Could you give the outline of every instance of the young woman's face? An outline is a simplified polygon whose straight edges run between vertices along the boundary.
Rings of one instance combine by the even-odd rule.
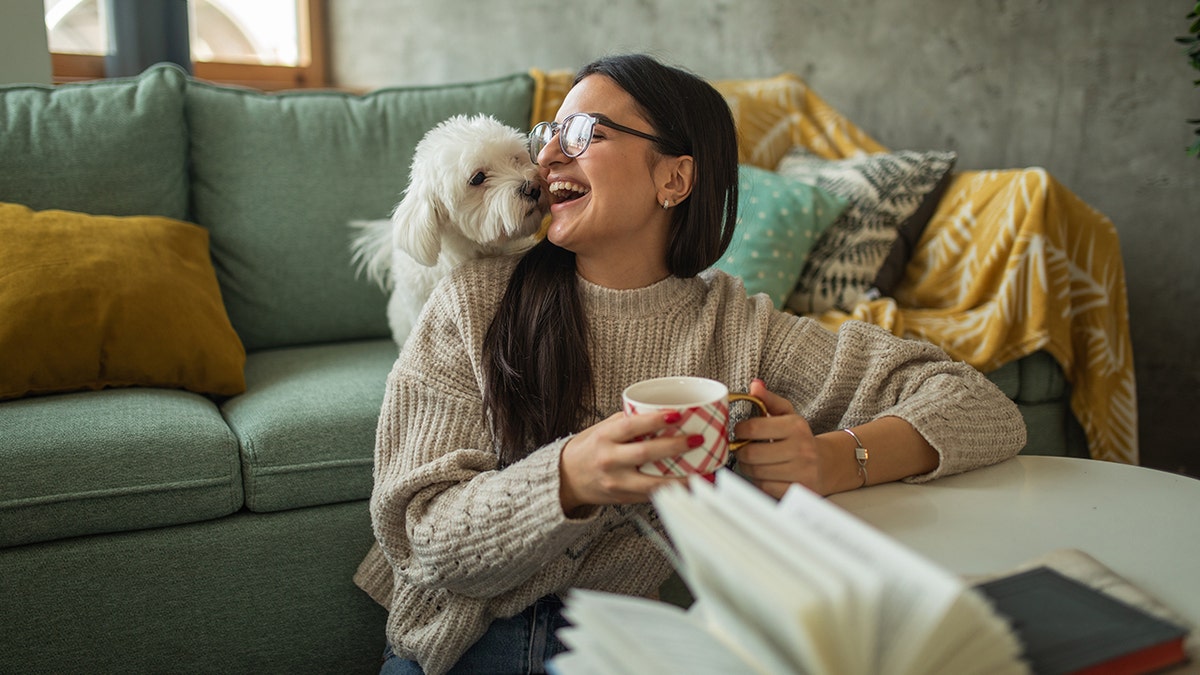
[[[606,265],[614,272],[621,272],[618,268],[638,265],[664,269],[669,215],[661,206],[656,185],[662,157],[653,149],[653,141],[597,124],[590,145],[579,157],[570,158],[563,153],[557,136],[540,151],[538,162],[550,191],[552,220],[547,235],[554,244],[576,253],[581,273],[588,264]],[[583,112],[604,117],[614,122],[652,135],[657,133],[638,112],[633,99],[607,76],[593,75],[585,78],[570,90],[558,112],[560,122],[572,113]]]

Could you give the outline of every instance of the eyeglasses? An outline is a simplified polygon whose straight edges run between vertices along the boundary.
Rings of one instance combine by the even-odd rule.
[[[666,144],[663,139],[641,131],[618,124],[604,117],[581,112],[567,116],[562,122],[542,122],[534,126],[529,135],[528,145],[531,159],[535,164],[541,150],[552,141],[553,137],[557,134],[562,152],[568,157],[575,158],[583,154],[588,148],[592,140],[594,128],[597,124],[662,144]]]

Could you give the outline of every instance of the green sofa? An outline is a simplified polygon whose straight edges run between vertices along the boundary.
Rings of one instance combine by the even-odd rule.
[[[196,223],[209,233],[211,260],[228,318],[245,351],[244,393],[214,397],[176,387],[135,386],[12,397],[0,402],[0,673],[119,672],[376,672],[383,645],[384,610],[353,586],[351,576],[372,540],[368,511],[374,430],[387,373],[397,354],[386,325],[384,293],[355,276],[350,260],[348,221],[386,215],[402,193],[413,148],[425,130],[454,113],[483,111],[528,129],[536,81],[526,73],[479,83],[383,90],[362,96],[333,92],[303,92],[269,95],[194,81],[173,66],[155,66],[138,77],[56,87],[0,87],[0,202],[113,216],[155,215]],[[1082,435],[1068,410],[1066,382],[1052,359],[1037,353],[990,374],[1020,405],[1030,426],[1031,453],[1083,454]]]

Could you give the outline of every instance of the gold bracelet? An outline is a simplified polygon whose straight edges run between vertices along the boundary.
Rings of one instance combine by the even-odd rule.
[[[848,428],[840,429],[849,434],[854,440],[856,444],[855,453],[855,457],[859,465],[858,472],[862,477],[862,482],[858,488],[865,487],[868,481],[868,475],[866,465],[869,455],[868,450],[862,445],[861,441],[854,431]]]

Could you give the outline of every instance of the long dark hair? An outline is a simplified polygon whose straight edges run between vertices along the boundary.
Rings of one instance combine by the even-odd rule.
[[[484,404],[498,443],[502,467],[524,458],[532,449],[580,430],[588,415],[595,412],[589,351],[589,330],[578,289],[574,254],[544,239],[520,259],[483,342]],[[665,156],[692,155],[695,172],[690,196],[673,209],[666,264],[672,276],[692,277],[715,263],[730,244],[736,219],[737,195],[737,142],[732,117],[724,99],[710,84],[692,74],[641,54],[606,57],[587,65],[576,74],[574,84],[591,75],[605,75],[630,94],[661,141],[655,149]]]

